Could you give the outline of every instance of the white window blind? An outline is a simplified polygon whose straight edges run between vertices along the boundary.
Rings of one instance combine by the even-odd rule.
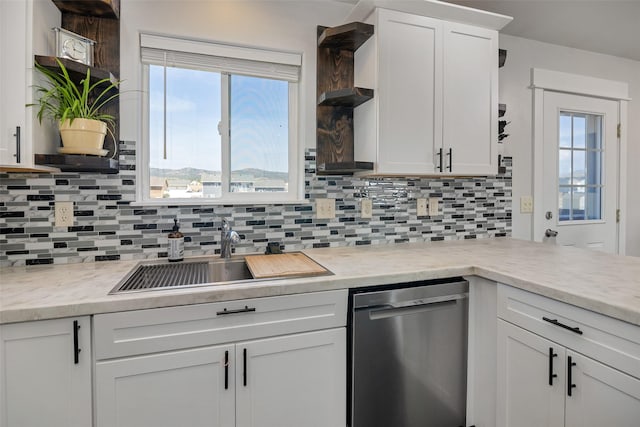
[[[140,35],[141,59],[143,63],[166,66],[175,66],[214,71],[228,73],[283,80],[296,83],[300,78],[300,69],[302,61],[302,55],[297,53],[260,49],[248,47],[232,46],[218,43],[141,33]]]

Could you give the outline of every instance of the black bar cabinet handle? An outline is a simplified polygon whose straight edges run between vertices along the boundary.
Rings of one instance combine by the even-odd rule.
[[[81,350],[79,347],[79,332],[80,326],[77,320],[73,320],[73,329],[74,351],[74,364],[78,364],[79,362],[79,354]]]
[[[243,384],[246,388],[247,384],[247,350],[245,347],[243,350]]]
[[[225,371],[224,378],[225,376],[224,382],[225,380],[225,390],[229,389],[228,388],[228,376],[229,370],[228,372],[229,366],[229,352],[227,351],[225,351],[225,359],[224,363]]]
[[[557,357],[559,355],[558,354],[554,352],[552,347],[549,347],[549,366],[548,379],[548,383],[551,387],[553,384],[553,378],[554,378],[558,377],[556,376],[558,375],[553,373],[553,358]]]
[[[580,335],[582,335],[584,331],[581,331],[579,327],[571,327],[560,322],[556,319],[551,319],[546,317],[542,317],[543,320],[552,324],[568,330]]]
[[[577,365],[576,364],[576,363],[572,361],[572,357],[568,355],[568,364],[567,385],[567,394],[570,398],[572,395],[572,389],[577,387],[576,386],[572,381],[572,367]]]
[[[447,169],[451,172],[452,172],[452,165],[453,161],[452,154],[452,148],[449,148],[447,155],[449,158]]]
[[[16,140],[16,161],[17,163],[21,163],[21,130],[20,126],[16,126],[16,134],[15,132]]]
[[[244,308],[232,310],[227,310],[225,307],[223,311],[219,311],[215,314],[219,315],[223,315],[236,314],[242,313],[255,312],[257,308],[245,306]]]
[[[439,158],[439,160],[438,171],[442,172],[443,170],[443,150],[444,149],[440,148],[437,154]]]

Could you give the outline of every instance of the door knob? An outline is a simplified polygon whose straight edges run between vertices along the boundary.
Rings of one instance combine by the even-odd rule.
[[[553,230],[551,229],[547,229],[545,232],[545,237],[550,238],[555,237],[558,235],[558,231]]]

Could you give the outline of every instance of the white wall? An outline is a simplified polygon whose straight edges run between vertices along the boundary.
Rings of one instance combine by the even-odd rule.
[[[506,119],[511,122],[506,129],[509,136],[503,145],[504,154],[513,156],[513,237],[529,239],[531,235],[532,214],[519,214],[519,201],[521,196],[532,195],[532,92],[530,88],[530,68],[541,68],[627,82],[629,86],[630,101],[628,113],[627,200],[627,255],[640,256],[640,193],[636,191],[640,178],[640,169],[637,165],[640,161],[640,62],[631,60],[564,47],[506,35],[500,35],[500,48],[508,50],[506,65],[500,69],[500,102],[508,105]]]
[[[316,81],[316,25],[332,26],[341,24],[353,5],[325,0],[298,1],[190,0],[127,0],[121,2],[121,67],[122,91],[139,90],[141,86],[139,51],[139,32],[150,32],[215,41],[219,42],[303,53],[300,108],[300,125],[302,141],[305,147],[315,147],[316,135],[315,129]],[[122,140],[139,141],[141,108],[139,103],[140,93],[130,92],[123,95],[121,101],[121,125],[120,136]]]

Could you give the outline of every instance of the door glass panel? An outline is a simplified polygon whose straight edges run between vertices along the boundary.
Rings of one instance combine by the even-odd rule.
[[[586,128],[586,121],[585,116],[579,115],[573,115],[573,127],[572,144],[573,148],[585,148]]]
[[[559,154],[559,185],[566,185],[571,184],[571,170],[572,172],[571,160],[572,150],[566,150],[560,149]]]
[[[572,194],[572,220],[585,220],[585,187],[574,186]]]
[[[573,150],[573,164],[572,168],[573,176],[573,185],[585,185],[585,151],[581,150]]]
[[[560,186],[559,191],[559,198],[558,203],[559,209],[559,213],[558,213],[560,221],[566,221],[571,219],[571,186]]]
[[[586,177],[587,181],[587,185],[600,185],[602,178],[601,172],[602,158],[602,153],[599,151],[592,151],[590,150],[586,152],[587,158],[587,172],[588,172]]]
[[[589,115],[587,125],[587,149],[592,150],[602,150],[602,116]]]
[[[587,219],[591,220],[595,220],[600,219],[601,215],[602,201],[602,187],[587,187],[586,200],[586,207]]]
[[[558,153],[558,184],[559,188],[558,211],[559,221],[602,220],[602,196],[604,187],[602,182],[604,153],[602,138],[602,116],[582,113],[567,112],[562,111],[559,118]]]
[[[572,132],[571,125],[571,114],[561,113],[560,117],[559,145],[560,148],[572,148],[572,140],[571,136]]]

